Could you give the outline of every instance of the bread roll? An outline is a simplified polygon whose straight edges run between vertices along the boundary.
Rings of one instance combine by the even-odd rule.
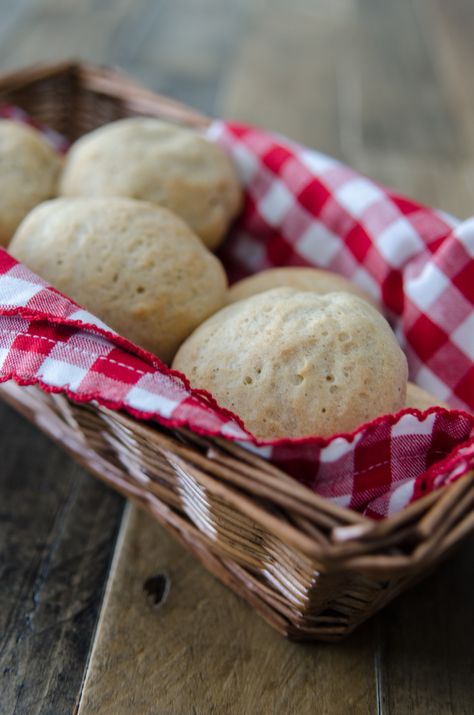
[[[239,301],[221,310],[201,325],[181,346],[174,359],[173,367],[187,375],[192,385],[210,391],[220,404],[240,416],[249,430],[259,438],[302,437],[312,435],[328,436],[338,432],[346,432],[381,414],[396,412],[404,406],[407,378],[407,361],[385,319],[365,301],[347,293],[332,293],[325,295],[279,288]]]
[[[224,271],[218,259],[209,252],[184,222],[169,211],[150,204],[123,198],[93,199],[62,199],[47,202],[34,209],[20,226],[11,244],[11,253],[34,271],[96,315],[124,336],[169,362],[180,344],[200,323],[223,305],[227,283]]]
[[[306,267],[279,267],[265,270],[250,276],[235,283],[228,290],[226,303],[231,303],[274,288],[287,287],[302,291],[310,291],[319,294],[344,291],[359,296],[378,308],[378,305],[372,297],[361,288],[344,277],[331,271]]]
[[[41,202],[54,196],[57,191],[57,185],[63,159],[45,140],[38,131],[18,122],[0,119],[0,245],[7,246],[20,222],[33,207]]]
[[[438,406],[448,408],[448,405],[422,388],[412,382],[408,382],[407,387],[406,399],[405,406],[418,409],[422,411],[434,406]]]
[[[205,140],[197,132],[151,118],[138,117],[120,120],[106,125],[84,136],[75,143],[69,152],[61,182],[61,194],[65,196],[122,196],[148,201],[168,208],[185,220],[210,250],[218,246],[241,205],[241,191],[236,172],[230,160],[220,147]]]

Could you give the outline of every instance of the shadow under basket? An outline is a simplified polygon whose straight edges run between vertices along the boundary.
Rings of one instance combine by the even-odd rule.
[[[205,439],[184,430],[170,430],[101,407],[74,404],[62,395],[47,394],[35,387],[21,387],[11,382],[0,385],[0,397],[38,426],[95,475],[153,515],[204,564],[207,569],[244,598],[280,633],[299,640],[338,640],[414,582],[422,578],[474,528],[474,473],[467,474],[449,487],[435,491],[394,516],[378,522],[324,500],[276,468],[233,443],[217,439]],[[0,77],[0,102],[20,106],[35,120],[53,128],[71,140],[103,124],[126,116],[150,115],[196,127],[206,127],[208,118],[182,105],[144,89],[119,72],[77,63],[63,63],[28,69]]]

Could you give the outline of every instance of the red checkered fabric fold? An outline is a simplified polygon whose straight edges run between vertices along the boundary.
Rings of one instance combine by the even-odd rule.
[[[220,253],[233,279],[275,265],[318,265],[344,274],[371,292],[385,305],[410,362],[412,378],[458,408],[474,407],[473,352],[474,220],[461,224],[446,215],[398,196],[333,160],[278,137],[247,127],[217,122],[210,127],[209,138],[220,143],[234,158],[246,190],[245,210]],[[191,389],[186,379],[163,365],[157,358],[129,342],[15,261],[6,251],[0,251],[0,381],[13,379],[22,384],[38,384],[43,390],[63,392],[76,401],[91,401],[172,427],[185,426],[199,433],[233,439],[274,462],[324,497],[378,519],[394,513],[421,495],[450,482],[474,467],[474,417],[460,409],[404,410],[397,415],[383,416],[347,435],[264,442],[254,439],[236,416],[218,406],[209,394]]]

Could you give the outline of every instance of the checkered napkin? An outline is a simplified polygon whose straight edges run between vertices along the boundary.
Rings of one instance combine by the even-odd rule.
[[[316,265],[340,272],[366,288],[386,306],[411,364],[412,377],[457,407],[470,408],[474,405],[472,329],[474,221],[459,225],[454,219],[389,192],[333,160],[278,137],[251,128],[217,122],[209,128],[209,138],[220,143],[235,160],[247,193],[244,211],[221,253],[230,274],[235,278],[273,265]],[[326,498],[378,519],[394,513],[421,495],[450,482],[474,468],[474,417],[460,409],[402,410],[398,415],[381,417],[347,435],[261,442],[255,439],[236,416],[218,406],[209,393],[191,389],[186,379],[119,335],[15,261],[6,251],[0,251],[0,381],[13,379],[21,384],[36,384],[46,391],[63,392],[76,401],[93,401],[113,409],[122,409],[140,419],[155,420],[170,427],[187,427],[199,433],[230,438],[269,459]]]

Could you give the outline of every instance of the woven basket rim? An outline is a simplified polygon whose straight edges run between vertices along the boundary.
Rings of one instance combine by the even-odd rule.
[[[333,503],[304,486],[274,465],[251,453],[232,442],[221,438],[210,438],[195,437],[201,443],[213,443],[246,462],[270,473],[279,479],[291,483],[293,495],[339,523],[331,527],[331,538],[335,554],[325,553],[323,548],[319,555],[323,561],[326,555],[330,561],[346,560],[346,554],[354,542],[364,542],[367,546],[367,558],[376,546],[385,551],[386,547],[382,543],[391,538],[396,543],[398,535],[412,527],[420,538],[432,536],[438,524],[442,523],[447,512],[469,486],[474,476],[474,471],[468,472],[453,483],[440,488],[421,498],[395,514],[380,520],[375,520],[356,511]],[[137,420],[125,413],[118,412],[115,419],[151,439],[156,432],[150,422]],[[313,550],[302,545],[301,550],[309,555],[314,556]],[[103,412],[108,413],[107,408],[100,408]],[[185,434],[188,430],[176,430]]]
[[[123,97],[130,101],[131,95],[137,109],[146,113],[148,106],[151,110],[158,104],[162,114],[179,123],[185,123],[204,128],[211,122],[211,118],[179,101],[148,89],[117,66],[97,64],[73,58],[63,60],[39,62],[33,65],[27,65],[21,68],[9,71],[0,72],[0,94],[4,92],[27,87],[57,75],[68,74],[79,83],[85,83],[92,89],[102,94],[117,98]]]

